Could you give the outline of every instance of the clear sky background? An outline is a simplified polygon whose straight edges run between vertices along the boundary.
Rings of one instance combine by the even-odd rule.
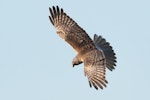
[[[92,0],[28,0],[0,0],[0,100],[111,100],[150,100],[150,0]],[[117,55],[117,66],[115,70],[111,72],[107,70],[106,77],[109,83],[105,89],[97,91],[93,88],[90,88],[86,77],[84,77],[83,64],[82,64],[72,69],[72,58],[76,55],[73,49],[58,36],[48,18],[49,14],[49,7],[54,5],[58,5],[63,8],[65,12],[79,24],[83,28],[84,28],[91,38],[96,34],[102,35],[106,40],[110,42]]]

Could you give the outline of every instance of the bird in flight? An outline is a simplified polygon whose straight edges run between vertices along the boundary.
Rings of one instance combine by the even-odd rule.
[[[49,8],[50,12],[50,14],[49,18],[52,24],[56,29],[57,34],[64,40],[72,46],[73,48],[77,53],[72,62],[73,67],[82,63],[84,63],[84,72],[85,76],[87,76],[90,87],[94,86],[97,91],[100,87],[102,89],[107,86],[105,85],[108,83],[105,76],[106,68],[108,68],[111,72],[114,68],[115,70],[116,62],[116,57],[114,51],[110,45],[102,36],[94,35],[94,39],[92,40],[89,36],[84,29],[83,29],[71,18],[64,12],[62,8],[61,9],[57,6],[52,6],[54,7]]]

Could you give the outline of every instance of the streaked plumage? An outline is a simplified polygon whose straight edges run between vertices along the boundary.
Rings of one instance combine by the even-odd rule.
[[[83,63],[84,63],[84,72],[88,79],[90,87],[94,86],[97,90],[99,88],[103,89],[104,86],[105,88],[107,83],[108,83],[105,77],[105,72],[106,66],[109,70],[113,70],[116,65],[116,59],[115,54],[112,48],[106,40],[100,36],[99,36],[95,34],[94,36],[94,40],[92,40],[84,30],[71,18],[62,10],[64,9],[59,9],[58,5],[57,7],[52,6],[54,7],[50,8],[49,8],[51,16],[49,16],[51,23],[53,24],[56,29],[58,35],[67,42],[74,48],[77,53],[76,57],[74,58],[72,62],[73,66],[76,65]]]

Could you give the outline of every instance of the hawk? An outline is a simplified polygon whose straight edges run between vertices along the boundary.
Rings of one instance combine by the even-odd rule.
[[[49,18],[52,24],[56,29],[57,34],[64,40],[72,46],[77,53],[72,62],[73,67],[82,63],[84,63],[84,72],[85,76],[87,76],[89,83],[90,87],[94,86],[97,91],[100,87],[102,89],[107,86],[105,85],[108,83],[106,79],[105,74],[106,68],[107,68],[111,71],[115,68],[116,64],[116,55],[113,50],[112,47],[102,36],[94,35],[94,39],[92,40],[89,36],[85,31],[85,30],[80,27],[77,23],[64,12],[62,8],[61,9],[57,6],[53,6],[52,8],[49,8],[50,12],[50,14]]]

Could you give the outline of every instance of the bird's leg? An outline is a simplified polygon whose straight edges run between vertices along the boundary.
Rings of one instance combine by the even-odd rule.
[[[77,55],[76,55],[73,60],[72,63],[73,67],[76,65],[78,65],[82,63],[84,63],[79,59],[81,58]]]

